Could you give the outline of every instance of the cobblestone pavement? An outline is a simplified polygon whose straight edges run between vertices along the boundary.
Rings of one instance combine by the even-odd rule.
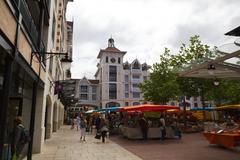
[[[108,139],[106,139],[106,143],[103,143],[99,140],[94,138],[94,134],[86,136],[86,141],[80,141],[80,132],[75,130],[70,130],[70,126],[62,126],[60,130],[56,133],[53,134],[52,138],[44,142],[44,148],[41,154],[34,154],[32,159],[35,160],[140,160],[142,159],[138,157],[117,144]]]
[[[207,140],[203,137],[201,133],[195,133],[191,134],[184,134],[181,140],[174,139],[176,140],[165,140],[163,143],[159,140],[149,140],[145,141],[141,140],[131,140],[125,139],[119,136],[111,136],[110,139],[123,147],[133,153],[140,157],[144,160],[240,160],[240,150],[230,150],[214,145],[209,145]]]

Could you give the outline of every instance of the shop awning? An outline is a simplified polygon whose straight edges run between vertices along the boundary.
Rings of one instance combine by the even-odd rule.
[[[142,104],[144,105],[129,106],[120,108],[119,110],[120,112],[127,111],[136,111],[149,112],[153,112],[157,111],[155,112],[163,111],[172,110],[174,109],[179,110],[180,108],[175,106],[165,105],[158,105],[146,104]]]

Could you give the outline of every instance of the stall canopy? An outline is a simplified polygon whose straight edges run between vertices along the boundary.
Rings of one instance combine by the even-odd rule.
[[[120,112],[127,111],[137,111],[148,112],[152,112],[157,111],[155,112],[164,111],[171,110],[176,109],[174,110],[179,110],[179,107],[167,105],[158,105],[146,104],[142,104],[144,105],[129,106],[120,108],[119,110]]]
[[[235,109],[240,109],[240,104],[235,104],[237,105],[227,105],[221,106],[214,108],[217,110],[222,110]]]
[[[97,110],[89,110],[84,113],[89,114],[90,114],[96,111]]]
[[[192,108],[191,111],[213,111],[213,108],[209,107],[204,107],[206,108]]]
[[[109,108],[105,108],[97,110],[97,112],[110,112],[117,111],[121,108],[123,107],[111,107]]]

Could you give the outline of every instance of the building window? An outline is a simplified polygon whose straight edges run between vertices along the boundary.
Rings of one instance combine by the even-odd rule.
[[[128,82],[129,80],[129,76],[127,75],[125,75],[125,82]]]
[[[49,71],[52,75],[53,63],[53,57],[51,55],[49,62]]]
[[[198,103],[194,103],[194,107],[198,107]]]
[[[125,102],[125,106],[129,106],[129,102]]]
[[[135,79],[140,79],[140,75],[132,75],[132,78]]]
[[[121,58],[119,56],[118,61],[119,65],[121,62]]]
[[[54,16],[53,16],[52,29],[52,41],[56,40],[55,39],[55,29],[56,21]]]
[[[140,98],[140,93],[138,92],[133,92],[133,98]]]
[[[129,93],[125,93],[125,98],[129,98]]]
[[[86,94],[80,94],[80,99],[83,100],[88,100],[88,95]]]
[[[128,92],[129,90],[129,85],[127,84],[125,84],[125,92]]]
[[[108,63],[108,56],[106,56],[106,63]]]
[[[197,97],[195,95],[194,97],[194,101],[197,101]]]
[[[133,102],[133,106],[140,105],[140,103],[138,102]]]
[[[136,61],[133,65],[132,69],[140,69],[140,66],[138,62]]]
[[[80,92],[88,92],[88,86],[84,85],[80,86]]]
[[[96,89],[97,91],[96,87],[97,86],[92,86],[92,93],[96,93]]]
[[[147,81],[147,76],[143,76],[143,80],[146,81]]]
[[[92,100],[96,100],[96,94],[93,94],[92,96]]]
[[[148,68],[147,65],[143,65],[145,66],[142,66],[142,71],[147,71]]]
[[[117,99],[117,85],[115,84],[111,84],[110,82],[109,87],[109,99]]]
[[[116,82],[117,80],[117,67],[115,66],[109,66],[109,81],[112,82]]]
[[[133,89],[134,88],[138,88],[138,84],[132,84]]]

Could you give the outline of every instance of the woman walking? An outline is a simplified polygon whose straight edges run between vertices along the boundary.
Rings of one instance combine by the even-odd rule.
[[[106,122],[105,118],[102,118],[101,121],[100,126],[100,130],[103,144],[104,142],[105,144],[105,138],[108,131],[107,123]]]
[[[85,141],[86,131],[86,121],[84,117],[81,117],[79,126],[80,128],[80,140],[81,140]]]

